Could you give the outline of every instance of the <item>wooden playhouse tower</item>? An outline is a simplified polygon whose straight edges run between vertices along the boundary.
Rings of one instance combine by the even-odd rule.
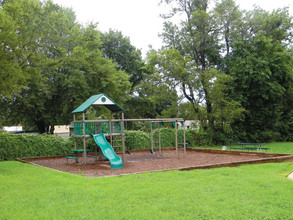
[[[103,133],[105,136],[110,138],[110,144],[113,145],[113,136],[121,136],[122,144],[122,160],[125,161],[125,144],[124,121],[124,114],[125,110],[109,97],[105,93],[101,94],[92,96],[72,112],[73,113],[74,135],[75,150],[77,149],[76,138],[83,138],[83,163],[87,163],[86,139],[91,137],[91,134],[99,134]],[[103,106],[111,111],[111,119],[107,119],[87,120],[86,117],[86,110],[91,106]],[[121,115],[120,119],[115,119],[113,115],[118,113],[122,114]],[[76,120],[76,115],[82,114],[82,120]]]

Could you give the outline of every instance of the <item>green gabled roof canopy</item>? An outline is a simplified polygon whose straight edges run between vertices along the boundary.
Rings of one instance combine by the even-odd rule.
[[[105,94],[103,93],[101,94],[92,96],[77,108],[72,112],[73,114],[76,113],[81,113],[86,111],[90,106],[95,105],[105,106],[107,108],[112,112],[118,112],[125,111],[125,110],[110,98]]]

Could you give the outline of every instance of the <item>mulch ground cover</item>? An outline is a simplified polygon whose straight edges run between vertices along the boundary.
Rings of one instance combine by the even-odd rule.
[[[151,154],[150,151],[138,151],[131,155],[127,154],[125,156],[125,160],[123,165],[123,169],[111,170],[109,160],[97,161],[96,163],[94,158],[87,158],[88,164],[75,164],[71,159],[67,165],[65,157],[39,158],[26,160],[31,164],[35,164],[57,170],[79,175],[81,174],[88,177],[115,176],[136,173],[170,170],[184,170],[199,168],[218,167],[218,166],[230,164],[234,166],[240,163],[250,163],[250,161],[259,161],[267,157],[271,157],[265,154],[251,153],[222,153],[219,151],[209,151],[205,152],[188,150],[184,156],[183,149],[179,149],[178,152],[179,157],[177,159],[175,150],[163,150],[161,156],[158,151],[156,154]],[[78,160],[83,161],[82,157]],[[118,156],[123,157],[119,153]]]

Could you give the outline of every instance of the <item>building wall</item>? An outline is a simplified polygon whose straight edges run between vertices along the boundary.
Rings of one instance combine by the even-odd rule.
[[[23,127],[21,126],[4,126],[3,129],[4,131],[11,132],[22,132],[23,131]]]
[[[199,122],[194,120],[186,120],[184,123],[185,129],[197,129],[197,128],[199,124]],[[178,129],[183,129],[183,127],[181,123],[178,123]]]
[[[59,136],[63,136],[61,137],[68,138],[70,135],[70,130],[69,125],[55,125],[54,128],[54,135]]]

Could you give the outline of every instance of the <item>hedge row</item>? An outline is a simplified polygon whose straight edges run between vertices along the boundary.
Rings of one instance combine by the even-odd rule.
[[[11,134],[4,132],[0,132],[0,160],[12,160],[16,158],[32,157],[49,156],[70,154],[70,149],[72,149],[72,143],[69,139],[65,139],[61,137],[57,137],[52,135],[25,135],[27,134],[19,135]]]
[[[150,133],[148,133],[140,131],[125,131],[126,135],[125,142],[126,147],[132,149],[146,149],[150,148],[151,144],[151,142]],[[161,129],[160,130],[161,142],[161,146],[162,148],[171,147],[175,147],[175,130],[171,128],[163,128]],[[189,145],[190,147],[194,146],[193,133],[195,132],[191,130],[186,130],[186,141]],[[154,148],[158,148],[159,144],[159,140],[158,129],[155,129],[153,133],[153,140]],[[183,146],[183,130],[178,130],[178,147],[179,147]]]
[[[151,147],[151,141],[150,134],[149,132],[139,131],[126,130],[125,133],[125,145],[127,150],[148,149],[152,148]],[[171,147],[175,147],[175,130],[171,128],[162,128],[161,130],[160,128],[161,138],[161,147],[164,148]],[[186,130],[186,141],[189,145],[189,147],[194,147],[195,145],[195,137],[194,135],[195,131],[191,130]],[[158,131],[158,129],[155,129],[153,133],[153,140],[154,148],[158,148],[159,144]],[[178,130],[178,147],[182,147],[183,145],[183,130]],[[114,137],[114,146],[119,147],[117,146],[121,146],[121,137],[117,136],[119,137]],[[90,138],[87,142],[87,146],[92,150],[94,150],[95,142],[91,139]],[[82,142],[80,140],[80,146],[82,146]]]
[[[16,158],[50,156],[72,154],[71,149],[73,149],[74,144],[74,138],[65,139],[61,137],[57,137],[52,135],[25,135],[27,134],[19,135],[11,134],[4,132],[0,132],[0,160],[12,160]],[[150,134],[142,131],[125,131],[125,143],[126,149],[151,149]],[[161,136],[161,146],[162,148],[175,146],[175,133],[174,129],[170,128],[160,128]],[[195,132],[192,130],[186,130],[186,141],[190,147],[193,147],[195,142]],[[158,148],[158,128],[153,132],[154,148]],[[183,142],[183,131],[178,129],[178,146],[181,147]],[[88,139],[87,143],[87,147],[93,151],[95,147],[94,139]],[[114,143],[115,146],[121,146],[121,137],[115,137],[116,141]],[[78,148],[83,148],[82,139],[78,139]]]
[[[125,145],[127,150],[146,149],[151,149],[150,133],[142,131],[138,131],[126,130],[125,133]],[[171,147],[175,147],[175,130],[171,128],[162,128],[161,130],[160,128],[161,138],[161,146],[162,148]],[[186,130],[186,141],[189,145],[190,147],[195,145],[194,144],[194,131],[190,130]],[[158,129],[155,129],[153,133],[153,140],[154,148],[158,148],[159,144],[158,143]],[[178,146],[181,147],[183,142],[183,130],[178,130]],[[87,147],[92,151],[94,151],[95,147],[96,144],[94,143],[93,139],[88,139],[87,142]],[[113,145],[117,147],[122,145],[121,144],[121,138],[121,136],[114,137],[114,143]],[[77,144],[78,148],[83,148],[83,144],[82,139],[77,139]],[[71,139],[73,143],[73,137],[69,138]]]

